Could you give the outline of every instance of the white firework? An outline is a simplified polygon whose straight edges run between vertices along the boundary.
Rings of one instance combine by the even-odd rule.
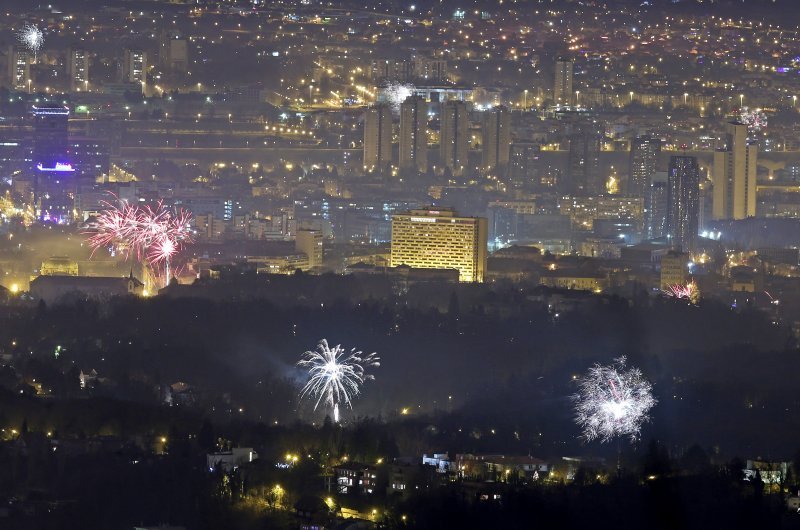
[[[741,122],[748,126],[749,132],[756,133],[767,127],[768,121],[767,115],[766,115],[761,108],[751,109],[745,106],[739,110],[739,118]]]
[[[18,31],[17,35],[19,42],[23,45],[36,56],[43,45],[44,41],[44,36],[41,30],[35,26],[30,24],[26,24]]]
[[[575,405],[575,421],[583,430],[583,438],[587,441],[598,439],[604,443],[618,436],[628,436],[632,442],[639,438],[642,423],[649,421],[649,411],[657,403],[652,394],[652,386],[637,368],[626,369],[626,358],[623,356],[614,360],[612,364],[606,366],[597,364],[590,369],[588,374],[579,380],[579,392],[573,398]]]
[[[310,396],[316,400],[314,407],[315,411],[321,403],[333,408],[335,422],[339,422],[339,403],[344,404],[352,408],[352,401],[360,392],[362,384],[366,381],[374,379],[374,376],[364,373],[367,368],[380,366],[379,358],[374,352],[365,356],[359,351],[353,349],[348,353],[340,345],[330,348],[326,339],[322,339],[315,350],[303,352],[302,357],[297,366],[308,370],[309,379],[300,392],[300,399]]]
[[[409,97],[414,94],[415,89],[414,85],[403,83],[391,82],[381,89],[383,93],[384,100],[389,104],[395,113],[399,112],[401,104]]]

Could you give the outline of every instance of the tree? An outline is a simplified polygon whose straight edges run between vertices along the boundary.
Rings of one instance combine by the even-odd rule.
[[[707,453],[698,445],[692,445],[683,456],[681,460],[681,466],[684,470],[694,474],[699,474],[707,470],[709,463],[709,459]]]
[[[206,451],[212,451],[215,446],[215,438],[213,426],[209,420],[205,419],[202,424],[197,437],[199,447]]]

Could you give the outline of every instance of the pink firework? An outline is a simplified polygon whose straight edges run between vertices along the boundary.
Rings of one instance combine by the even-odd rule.
[[[163,266],[165,279],[169,280],[169,269],[172,258],[183,249],[185,245],[194,242],[190,226],[192,218],[190,213],[180,210],[174,213],[159,202],[154,209],[149,206],[132,206],[123,201],[116,200],[116,204],[111,202],[104,202],[105,209],[88,228],[86,232],[89,236],[87,240],[94,252],[101,247],[115,247],[125,254],[126,259],[133,255],[139,260],[147,263],[157,273]]]
[[[123,202],[119,207],[103,200],[104,210],[86,232],[89,236],[87,240],[93,250],[92,254],[102,247],[115,247],[124,252],[127,258],[130,252],[136,248],[131,235],[136,232],[137,220],[136,209]]]
[[[669,285],[668,288],[662,291],[667,297],[678,299],[686,299],[690,300],[696,294],[696,285],[694,282],[690,282],[684,285],[680,284]]]

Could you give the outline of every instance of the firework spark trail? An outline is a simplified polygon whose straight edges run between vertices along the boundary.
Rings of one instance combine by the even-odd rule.
[[[120,201],[120,207],[107,201],[101,201],[103,211],[85,233],[90,234],[87,240],[92,248],[92,256],[100,247],[118,246],[125,254],[127,259],[131,250],[136,250],[134,234],[137,226],[137,213],[136,209],[124,202]]]
[[[316,410],[322,402],[333,409],[335,422],[339,421],[338,409],[340,403],[352,407],[352,400],[360,393],[361,387],[365,381],[375,379],[372,375],[366,373],[367,368],[380,366],[379,358],[374,352],[365,356],[361,352],[353,349],[348,353],[340,345],[330,348],[326,339],[322,339],[315,350],[304,352],[297,366],[308,370],[309,379],[300,392],[301,399],[309,396],[316,399],[314,409]]]
[[[44,36],[41,30],[36,26],[29,24],[25,24],[17,33],[18,40],[22,44],[30,51],[33,53],[35,58],[44,43]]]
[[[687,299],[691,300],[695,294],[697,289],[695,282],[690,282],[684,285],[680,284],[669,285],[668,288],[662,291],[667,297],[679,299]]]
[[[739,118],[742,123],[748,126],[748,131],[751,133],[757,133],[768,126],[768,119],[765,113],[760,109],[751,109],[745,106],[739,110]]]
[[[140,261],[145,261],[155,272],[163,266],[165,272],[165,281],[169,281],[170,262],[174,255],[181,251],[184,245],[194,242],[190,228],[191,215],[183,210],[173,213],[160,203],[154,208],[147,206],[142,207],[132,206],[118,199],[116,204],[107,201],[103,202],[104,210],[88,228],[85,233],[89,235],[87,241],[93,249],[92,254],[99,248],[113,246],[121,250],[127,259],[134,255]]]
[[[572,397],[575,404],[575,421],[583,431],[582,437],[587,441],[598,439],[604,443],[618,436],[626,436],[635,442],[639,437],[642,424],[649,420],[649,411],[656,404],[656,400],[652,395],[652,386],[643,376],[640,370],[634,368],[626,369],[626,357],[616,358],[611,365],[606,366],[597,364],[590,369],[588,375],[579,381],[579,392]]]

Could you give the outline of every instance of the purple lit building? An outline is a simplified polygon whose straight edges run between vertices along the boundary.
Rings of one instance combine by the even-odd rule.
[[[72,218],[75,169],[68,155],[68,130],[69,110],[66,106],[53,104],[33,106],[34,127],[33,150],[34,198],[38,218],[46,222],[65,223],[71,222]]]

